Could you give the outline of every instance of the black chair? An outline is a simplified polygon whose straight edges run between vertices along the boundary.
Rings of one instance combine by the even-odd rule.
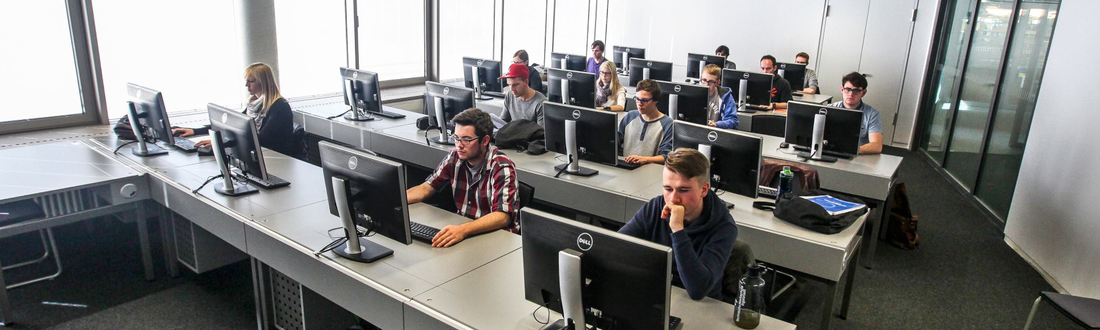
[[[307,148],[306,133],[303,126],[296,123],[293,125],[290,151],[288,156],[304,161],[308,162],[308,156]]]
[[[779,137],[784,137],[785,135],[786,116],[770,114],[759,114],[752,117],[751,128],[751,132]]]
[[[535,188],[524,182],[518,180],[518,191],[519,205],[520,209],[527,207],[533,200]],[[514,233],[519,234],[522,222],[522,214],[517,221],[517,229]]]
[[[765,274],[770,272],[770,276],[766,281],[766,288],[770,291],[770,295],[766,296],[767,304],[777,298],[793,286],[796,280],[794,276],[770,267],[756,261],[753,251],[750,245],[737,239],[735,243],[723,272],[722,287],[723,301],[735,305],[739,294],[739,281],[747,272],[749,265],[755,263],[764,268]],[[785,280],[781,283],[779,280],[781,275]],[[783,286],[776,289],[779,284]]]
[[[53,279],[61,275],[63,270],[52,228],[38,229],[44,252],[36,259],[3,266],[1,271],[9,270],[41,263],[52,256],[56,269],[54,273],[25,281],[6,285],[7,289],[12,289],[30,284]],[[0,227],[17,227],[22,223],[46,218],[46,214],[40,204],[33,200],[24,200],[0,205]],[[5,285],[1,281],[0,285]]]
[[[1061,294],[1052,292],[1042,292],[1040,296],[1035,301],[1027,319],[1024,330],[1029,329],[1041,301],[1046,300],[1058,311],[1085,329],[1100,329],[1100,300]]]

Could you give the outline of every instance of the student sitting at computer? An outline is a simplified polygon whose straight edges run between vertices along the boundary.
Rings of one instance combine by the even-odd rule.
[[[806,65],[804,81],[801,91],[806,94],[817,94],[819,89],[818,78],[815,71],[808,67],[809,54],[805,52],[801,52],[796,55],[795,63],[799,64]]]
[[[505,79],[510,89],[505,95],[503,112],[500,117],[506,122],[510,122],[515,119],[526,119],[536,122],[540,125],[543,125],[543,103],[547,100],[546,96],[532,88],[528,84],[530,73],[526,64],[514,63],[509,68],[509,72],[500,78]]]
[[[730,53],[730,49],[725,45],[721,45],[716,49],[715,54],[719,56],[725,57],[727,58],[725,62],[724,69],[736,69],[735,63],[729,60],[728,57]]]
[[[721,86],[721,80],[722,68],[714,64],[710,64],[704,67],[700,80],[700,85],[705,86],[709,88],[708,101],[708,125],[714,127],[729,129],[737,129],[739,125],[739,120],[737,116],[737,106],[731,88]]]
[[[246,68],[244,75],[247,89],[250,97],[244,113],[254,118],[261,146],[285,154],[291,154],[293,123],[291,108],[288,102],[281,95],[271,67],[263,63],[253,63]],[[202,128],[193,129],[185,128],[174,128],[172,133],[183,137],[208,134],[210,124]],[[201,147],[208,147],[212,144],[210,140],[197,141],[195,145]]]
[[[451,186],[457,213],[473,220],[460,225],[452,225],[441,228],[439,232],[432,240],[432,247],[449,247],[472,235],[499,229],[518,231],[517,171],[513,162],[489,142],[494,128],[489,114],[472,107],[453,118],[455,147],[442,161],[423,184],[407,189],[407,202],[411,204],[422,202],[446,186]]]
[[[611,61],[606,61],[600,66],[599,73],[599,79],[597,80],[596,97],[595,103],[598,110],[621,111],[625,110],[626,100],[626,90],[621,84],[618,77],[615,64]]]
[[[725,202],[709,192],[710,184],[707,175],[710,164],[703,154],[694,149],[679,148],[669,154],[664,167],[662,180],[664,193],[648,201],[619,232],[673,248],[673,276],[682,282],[691,299],[700,300],[707,296],[721,300],[724,269],[736,241],[738,230]]]
[[[786,80],[778,75],[775,56],[770,55],[766,55],[761,58],[760,63],[761,73],[773,74],[773,87],[771,93],[771,104],[764,110],[775,110],[780,109],[785,110],[789,101],[793,99],[793,97],[790,83]]]
[[[663,163],[665,158],[672,149],[672,128],[673,120],[662,113],[657,109],[657,104],[661,96],[661,89],[655,80],[642,80],[637,85],[634,99],[639,109],[627,112],[619,124],[618,133],[623,146],[622,155],[627,155],[625,161],[636,164]]]
[[[844,96],[842,101],[830,105],[834,107],[841,107],[855,110],[859,110],[863,112],[860,133],[860,141],[859,154],[876,154],[881,153],[883,145],[882,127],[880,115],[879,111],[868,104],[862,102],[862,97],[867,94],[868,81],[863,75],[857,72],[851,72],[842,78],[842,84],[841,94]]]
[[[597,74],[600,67],[604,62],[609,60],[603,56],[605,46],[604,42],[600,40],[595,40],[591,45],[591,51],[593,56],[589,58],[587,62],[586,71],[590,73]]]
[[[526,51],[521,49],[516,52],[513,57],[513,64],[522,64],[526,66],[529,72],[528,79],[528,83],[529,87],[538,91],[544,91],[541,76],[531,65],[529,59],[529,55]]]

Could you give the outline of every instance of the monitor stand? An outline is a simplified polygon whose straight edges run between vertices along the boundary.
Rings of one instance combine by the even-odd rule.
[[[135,105],[132,101],[128,101],[128,113],[130,124],[138,144],[138,145],[132,148],[131,149],[133,155],[141,157],[146,157],[158,155],[167,154],[168,151],[156,145],[155,143],[147,142],[142,132],[140,122],[139,124]]]
[[[474,96],[476,100],[492,100],[492,98],[488,96],[484,95],[479,76],[480,70],[479,66],[472,66],[470,69],[473,82],[475,95]]]
[[[357,108],[352,108],[348,113],[343,116],[344,119],[350,121],[355,121],[359,122],[376,120],[379,119],[375,117],[366,112],[361,111]]]
[[[824,138],[826,115],[822,113],[819,113],[815,115],[811,144],[809,152],[799,152],[798,157],[824,162],[836,162],[837,158],[835,157],[824,155],[824,147],[825,143]]]
[[[233,174],[230,170],[222,143],[222,137],[220,132],[216,130],[211,130],[212,140],[212,150],[222,176],[222,182],[215,183],[214,188],[218,194],[229,196],[240,196],[260,192],[257,188],[251,186],[246,183],[237,184],[233,179]]]
[[[553,168],[560,173],[563,171],[572,175],[576,175],[588,177],[598,174],[598,171],[592,169],[580,167],[580,161],[578,154],[576,139],[576,120],[565,120],[565,134],[568,163],[557,165]]]
[[[559,287],[563,318],[550,325],[545,329],[564,330],[581,330],[585,329],[585,315],[583,305],[583,299],[582,290],[583,284],[582,265],[581,261],[582,257],[582,253],[571,249],[566,249],[558,252],[558,265]]]
[[[346,236],[347,242],[337,247],[333,250],[336,254],[342,257],[353,261],[365,263],[370,263],[386,257],[392,255],[394,251],[364,238],[358,237],[356,227],[351,212],[348,208],[346,181],[339,177],[332,177],[332,187],[339,215],[342,221]]]
[[[443,145],[455,145],[450,136],[450,133],[445,120],[442,98],[436,97],[434,100],[436,121],[441,135],[431,140],[432,142]]]

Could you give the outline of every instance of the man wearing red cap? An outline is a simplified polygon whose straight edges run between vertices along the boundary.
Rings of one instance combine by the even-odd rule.
[[[527,66],[521,63],[515,63],[510,66],[507,74],[499,78],[506,79],[510,89],[504,99],[504,110],[500,117],[505,121],[509,122],[515,119],[526,119],[536,122],[540,125],[543,125],[543,104],[546,100],[545,96],[532,88],[528,85],[529,70]]]

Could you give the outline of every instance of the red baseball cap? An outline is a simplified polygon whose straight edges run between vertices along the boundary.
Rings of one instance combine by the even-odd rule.
[[[509,71],[506,75],[499,77],[500,79],[509,78],[522,78],[526,79],[529,78],[529,71],[528,67],[524,64],[520,63],[514,63],[509,66]]]

